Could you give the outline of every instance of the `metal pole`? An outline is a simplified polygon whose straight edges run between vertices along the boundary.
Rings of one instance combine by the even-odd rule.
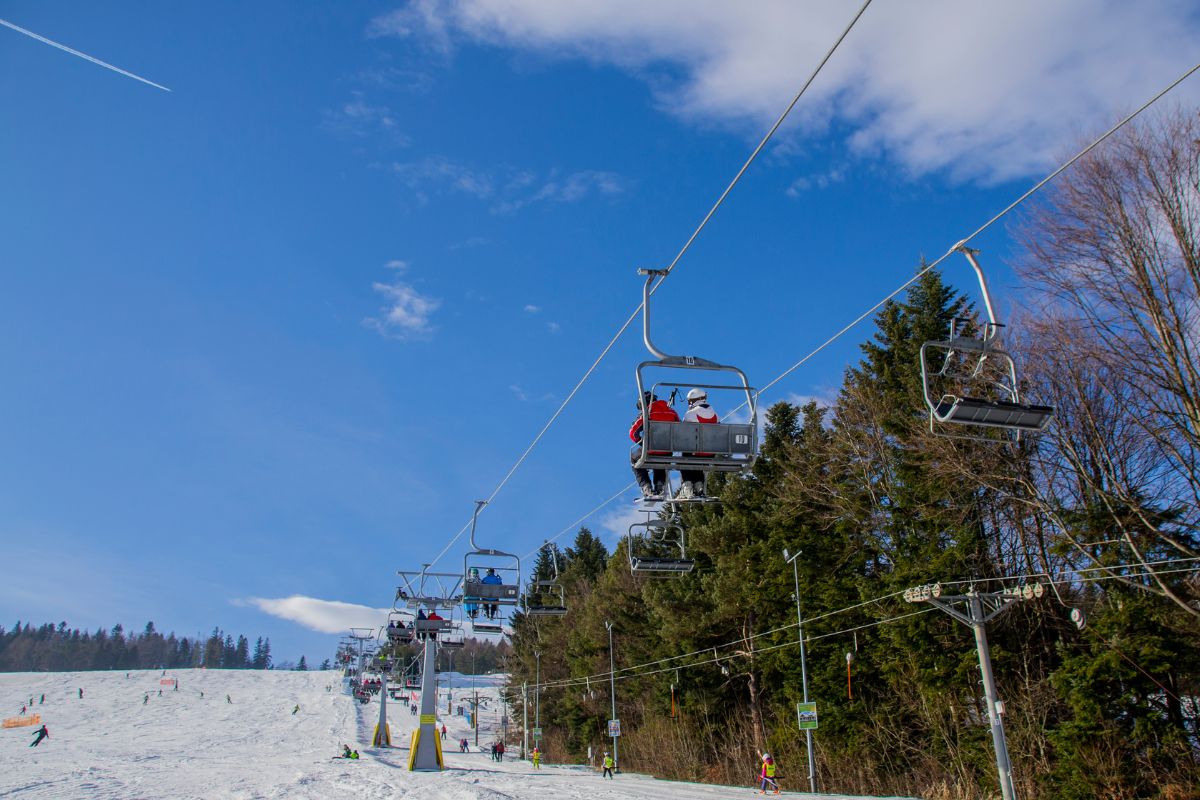
[[[789,552],[785,547],[784,554],[785,559],[791,562],[793,568],[795,589],[794,594],[796,605],[798,635],[800,646],[800,655],[802,671],[802,680],[803,702],[808,703],[809,699],[806,664],[806,652],[802,626],[803,622],[802,618],[798,578],[798,571],[797,560],[802,551],[798,552],[789,558]],[[812,733],[811,729],[805,729],[806,736],[808,771],[810,787],[810,792],[816,793],[815,766]]]
[[[528,752],[528,687],[527,682],[523,682],[522,694],[523,720],[523,734],[521,758],[525,759]]]
[[[475,745],[479,747],[479,708],[478,693],[476,684],[475,669],[475,655],[472,653],[472,688],[474,696],[474,701],[472,717],[472,723],[475,730]]]
[[[985,616],[979,596],[972,591],[969,595],[969,605],[971,617],[971,626],[975,635],[991,730],[997,763],[999,779],[1003,800],[1015,800],[1015,793],[1002,718],[997,709],[997,693],[990,661],[990,651],[986,636],[985,623]]]
[[[615,672],[613,650],[612,622],[606,620],[605,624],[608,631],[610,663],[610,675],[611,719],[616,721],[617,717],[615,689]],[[614,771],[619,771],[618,740],[619,736],[613,735],[613,755]]]
[[[535,712],[534,739],[535,747],[540,750],[540,659],[541,651],[535,651],[536,664],[535,681]]]

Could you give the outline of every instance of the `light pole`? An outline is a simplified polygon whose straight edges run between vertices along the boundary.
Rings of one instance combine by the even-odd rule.
[[[794,597],[796,604],[798,635],[800,646],[800,655],[802,671],[802,680],[803,702],[808,703],[809,699],[806,664],[806,652],[802,626],[803,622],[800,601],[797,560],[802,550],[791,556],[785,547],[783,554],[785,561],[792,563],[794,578]],[[816,789],[814,755],[812,735],[812,729],[805,729],[806,737],[807,755],[810,792],[815,793]]]
[[[472,689],[474,698],[474,702],[472,710],[472,724],[475,730],[475,746],[479,747],[479,708],[478,693],[476,684],[475,667],[475,654],[472,652]]]
[[[534,737],[534,747],[540,750],[540,738],[541,734],[540,719],[540,661],[541,651],[535,651],[536,666],[535,677],[535,714]]]
[[[611,622],[606,620],[605,625],[608,631],[610,663],[610,681],[611,713],[610,728],[613,721],[617,720],[615,689],[615,672],[613,652],[613,626]],[[618,743],[618,738],[616,731],[612,731],[614,771],[619,771]]]

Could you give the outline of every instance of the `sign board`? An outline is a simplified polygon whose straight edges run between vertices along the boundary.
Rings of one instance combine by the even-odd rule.
[[[436,724],[436,714],[421,714],[420,717],[420,724]]]
[[[814,730],[818,728],[818,722],[817,707],[815,702],[804,703],[804,702],[797,703],[797,711],[798,725],[801,730]]]
[[[608,720],[608,735],[611,737],[619,737],[621,734],[620,720]]]
[[[542,728],[538,727],[536,727],[531,730],[534,737],[542,737]]]

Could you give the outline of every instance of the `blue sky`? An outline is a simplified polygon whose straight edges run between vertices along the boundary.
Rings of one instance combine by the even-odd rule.
[[[0,185],[4,186],[0,229],[0,353],[9,389],[0,396],[0,529],[11,564],[0,590],[0,619],[158,627],[188,634],[221,628],[271,638],[279,659],[331,655],[338,629],[390,604],[396,572],[432,559],[496,485],[641,298],[636,267],[667,264],[857,7],[857,3],[535,2],[531,0],[433,0],[411,3],[0,3],[0,17],[171,88],[166,93],[0,27]],[[921,3],[876,2],[655,299],[656,338],[664,348],[740,365],[761,386],[908,277],[921,256],[938,257],[1089,137],[1200,60],[1198,12],[1186,2]],[[635,364],[646,355],[635,329],[623,338],[480,520],[480,544],[527,553],[624,485]],[[863,326],[823,353],[763,398],[830,397],[869,329]],[[1002,309],[1022,298],[1003,262],[1012,247],[1006,226],[979,239]],[[611,543],[628,502],[622,499],[589,523]],[[965,263],[951,262],[949,279],[970,290]],[[463,547],[455,546],[438,567],[461,568]],[[1193,104],[1200,93],[1193,82],[1172,98]]]

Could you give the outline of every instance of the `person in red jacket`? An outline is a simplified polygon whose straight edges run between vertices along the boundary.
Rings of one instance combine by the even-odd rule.
[[[639,445],[631,452],[631,461],[635,462],[640,456],[644,421],[642,413],[643,404],[648,404],[650,421],[679,422],[679,417],[667,402],[659,399],[650,392],[646,392],[638,406],[639,415],[633,422],[629,433],[630,439]],[[634,467],[633,472],[644,499],[662,498],[667,482],[667,470],[650,470]],[[663,454],[653,450],[651,454]]]

